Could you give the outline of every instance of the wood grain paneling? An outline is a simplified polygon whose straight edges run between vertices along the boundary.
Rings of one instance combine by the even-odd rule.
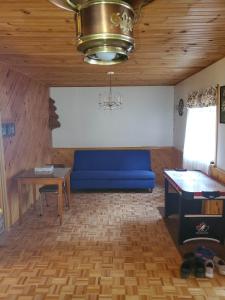
[[[176,167],[180,167],[179,161],[176,154],[176,149],[172,147],[147,148],[146,147],[142,148],[141,147],[137,148],[133,148],[96,148],[99,149],[103,149],[107,150],[116,149],[124,150],[131,149],[147,149],[151,150],[152,168],[153,170],[156,174],[157,183],[161,185],[162,185],[164,181],[162,173],[165,168],[171,169],[172,168]],[[64,164],[70,168],[73,164],[74,152],[77,150],[84,150],[84,147],[83,149],[79,148],[80,149],[74,148],[53,148],[52,151],[52,163],[58,164],[56,163]],[[85,150],[91,149],[89,148],[85,148]]]
[[[78,149],[74,148],[52,148],[52,163],[55,164],[63,164],[67,167],[71,167],[73,164],[74,156],[74,152]]]
[[[45,82],[51,86],[101,86],[107,85],[106,71],[115,71],[114,85],[173,85],[202,69],[225,56],[225,0],[156,0],[142,10],[141,17],[135,27],[136,50],[130,57],[129,61],[123,64],[107,67],[88,65],[84,63],[82,56],[76,49],[73,14],[62,10],[52,5],[46,0],[19,0],[12,0],[8,1],[1,1],[0,8],[1,13],[0,34],[0,61],[8,63],[28,75]]]
[[[182,168],[183,166],[183,151],[180,150],[176,148],[173,148],[173,152],[175,163],[175,167],[178,168]]]
[[[151,149],[152,161],[152,168],[156,174],[157,182],[159,185],[163,185],[164,183],[163,170],[166,169],[170,169],[178,167],[180,167],[179,162],[177,159],[176,152],[174,147],[162,147],[160,148],[153,148]]]
[[[50,148],[51,144],[50,131],[48,127],[48,104],[49,95],[47,87],[21,74],[11,70],[4,66],[0,65],[0,107],[2,122],[7,121],[15,122],[16,128],[16,135],[11,138],[4,138],[3,140],[5,163],[7,182],[8,199],[11,213],[11,223],[14,223],[18,217],[18,200],[17,189],[15,180],[15,176],[19,171],[23,170],[46,163],[50,161]]]
[[[225,170],[220,169],[216,167],[212,167],[210,168],[211,174],[211,176],[223,184],[225,184]]]
[[[214,166],[211,166],[210,169],[210,176],[212,177],[223,184],[225,184],[225,171],[218,168]],[[221,201],[213,201],[213,203],[212,203],[209,201],[208,200],[207,207],[207,213],[209,212],[213,214],[222,213],[222,205],[223,205]]]

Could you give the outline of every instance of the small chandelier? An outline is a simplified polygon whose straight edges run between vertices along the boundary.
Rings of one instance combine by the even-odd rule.
[[[57,6],[66,10],[71,11],[75,14],[76,33],[77,41],[78,39],[77,49],[84,54],[84,61],[90,64],[105,65],[111,65],[119,63],[128,59],[129,54],[134,50],[134,45],[133,30],[134,24],[137,20],[142,7],[153,1],[154,0],[72,0],[48,0]]]
[[[109,92],[107,93],[99,94],[99,107],[105,109],[103,110],[110,111],[116,109],[120,109],[122,106],[122,96],[119,94],[114,94],[113,96],[112,89],[112,82],[111,84],[112,79],[112,75],[114,75],[114,72],[108,72],[107,74],[109,77]]]

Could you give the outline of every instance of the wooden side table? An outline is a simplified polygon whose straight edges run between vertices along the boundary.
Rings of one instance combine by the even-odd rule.
[[[33,204],[36,200],[36,185],[58,185],[58,213],[61,226],[63,220],[64,205],[63,188],[64,182],[66,186],[66,191],[68,199],[68,204],[70,207],[70,176],[71,168],[54,168],[53,173],[49,174],[35,173],[33,169],[24,171],[18,174],[16,178],[18,187],[19,209],[19,220],[22,224],[22,203],[23,199],[22,194],[22,185],[28,185],[26,184],[32,185],[33,195]]]

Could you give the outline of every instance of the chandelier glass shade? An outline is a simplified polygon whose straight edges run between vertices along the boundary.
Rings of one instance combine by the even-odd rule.
[[[129,54],[134,50],[135,45],[133,35],[133,28],[139,14],[141,8],[145,5],[153,1],[153,0],[124,0],[48,0],[57,6],[66,10],[71,11],[75,14],[76,33],[77,43],[77,49],[84,54],[84,61],[90,64],[107,65],[111,65],[119,63],[128,59]]]
[[[109,91],[104,93],[100,93],[99,96],[99,107],[107,111],[111,111],[115,109],[119,109],[122,108],[122,98],[121,94],[117,93],[113,94],[112,91],[111,76],[114,75],[114,72],[108,72],[107,74],[109,77]]]

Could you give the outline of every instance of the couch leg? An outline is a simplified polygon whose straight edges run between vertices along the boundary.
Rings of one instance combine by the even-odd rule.
[[[151,188],[147,190],[150,191],[148,192],[152,193],[153,189]]]

